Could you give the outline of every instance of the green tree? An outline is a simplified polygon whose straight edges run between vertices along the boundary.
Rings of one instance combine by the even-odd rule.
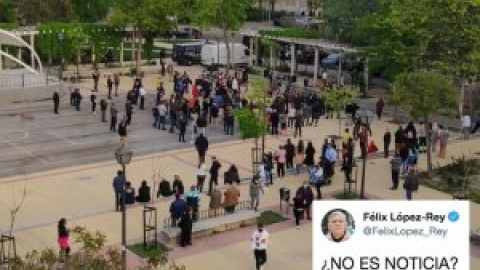
[[[193,13],[191,15],[192,21],[203,28],[212,26],[220,28],[223,34],[224,41],[226,45],[227,57],[227,70],[231,69],[231,60],[230,43],[231,33],[240,29],[245,21],[247,16],[247,10],[252,4],[252,0],[195,0],[194,8],[192,8]]]
[[[252,105],[251,107],[234,110],[234,115],[238,121],[240,134],[242,139],[254,139],[255,149],[258,149],[258,142],[259,138],[266,135],[267,131],[267,122],[265,118],[265,108],[271,104],[271,98],[267,97],[268,83],[264,78],[257,76],[250,76],[248,84],[247,99]],[[261,157],[256,156],[257,162]],[[255,163],[254,159],[251,163]],[[263,144],[261,148],[264,148]],[[254,166],[253,170],[255,170]]]
[[[402,73],[396,77],[394,86],[400,100],[402,108],[406,111],[413,117],[421,120],[425,125],[427,137],[430,132],[429,124],[432,116],[442,113],[448,114],[455,106],[457,98],[457,94],[453,85],[451,78],[442,74],[437,71],[418,70],[410,73]],[[427,150],[427,168],[429,172],[432,170],[431,152]],[[427,149],[430,149],[430,143],[427,139]]]
[[[347,42],[353,42],[353,41],[361,43],[364,37],[359,38],[356,36],[357,28],[357,22],[372,13],[377,8],[377,4],[380,0],[322,0],[323,18],[326,23],[326,33],[329,38],[334,38],[338,41]],[[318,0],[316,1],[312,1],[312,7],[317,5]]]
[[[91,232],[83,227],[76,227],[72,229],[72,234],[75,244],[79,245],[80,249],[72,254],[66,261],[63,267],[58,265],[59,258],[57,253],[51,248],[39,251],[35,250],[29,253],[23,258],[17,257],[9,267],[10,270],[43,270],[58,269],[81,270],[85,269],[94,270],[101,270],[106,269],[117,270],[121,270],[121,254],[119,250],[110,248],[105,251],[106,236],[99,232]],[[185,267],[169,261],[165,252],[148,258],[146,265],[134,269],[141,270],[185,270]]]
[[[107,48],[114,47],[118,47],[122,38],[120,33],[116,31],[114,27],[100,24],[78,23],[46,23],[36,26],[39,33],[36,37],[35,47],[41,58],[48,58],[50,64],[52,58],[60,58],[61,44],[63,47],[63,54],[66,64],[72,63],[79,64],[80,60],[79,53],[90,46],[95,48],[96,60],[107,51]],[[64,37],[62,45],[58,40],[58,36],[61,32]]]
[[[114,0],[69,0],[71,1],[76,18],[81,22],[97,22],[102,20],[106,18],[112,4]]]
[[[115,0],[114,5],[113,14],[110,20],[112,24],[124,28],[130,27],[133,29],[135,48],[136,46],[136,69],[138,73],[140,67],[142,42],[144,35],[147,31],[160,30],[168,30],[175,25],[175,20],[169,19],[172,16],[177,15],[180,11],[180,1],[160,0]]]
[[[15,10],[16,6],[15,4],[15,0],[0,0],[0,11],[1,9],[0,16],[0,23],[15,23],[17,20],[16,12]]]
[[[394,112],[393,121],[395,122],[399,122],[398,115],[398,109],[399,107],[402,103],[402,101],[398,91],[397,92],[394,85],[393,85],[390,90],[387,96],[387,98],[386,100],[388,105],[394,106]]]
[[[480,56],[480,0],[400,0],[396,1],[380,0],[374,12],[358,21],[358,31],[365,40],[371,51],[375,56],[372,60],[372,66],[383,68],[388,79],[392,81],[396,75],[408,70],[423,68],[433,68],[463,77],[473,74],[478,73]]]
[[[339,121],[339,131],[338,136],[342,135],[341,134],[341,112],[344,111],[347,105],[353,103],[355,98],[358,94],[358,89],[354,87],[342,87],[344,88],[339,88],[327,91],[324,94],[325,102],[327,106],[331,107],[334,112],[337,112],[337,117]]]
[[[72,6],[70,0],[18,0],[17,5],[19,14],[21,18],[25,20],[27,24],[32,25],[42,22],[48,22],[52,21],[57,22],[66,22],[72,20],[74,17]]]

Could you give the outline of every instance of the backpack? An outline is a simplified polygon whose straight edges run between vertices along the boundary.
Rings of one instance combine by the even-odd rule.
[[[316,175],[316,174],[318,170],[312,170],[310,174],[309,181],[310,183],[314,185],[317,184],[323,184],[324,180],[323,174],[322,176],[320,176]]]
[[[199,198],[196,196],[187,196],[186,198],[186,202],[188,206],[193,207],[198,207],[199,203]]]

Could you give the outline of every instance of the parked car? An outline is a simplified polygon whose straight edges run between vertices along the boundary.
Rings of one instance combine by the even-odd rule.
[[[171,38],[175,37],[177,39],[200,39],[202,36],[202,32],[199,30],[193,27],[188,26],[184,26],[176,29],[171,30],[166,33],[165,34],[166,37]]]
[[[287,16],[286,16],[273,20],[274,26],[285,27],[300,27],[313,28],[317,28],[324,22],[313,17],[307,16],[295,17]]]
[[[176,37],[179,38],[187,38],[200,39],[202,36],[202,32],[199,30],[193,27],[188,26],[186,27],[180,27],[176,32]]]
[[[340,59],[343,59],[343,55],[340,53],[333,53],[329,55],[322,60],[322,65],[325,67],[329,68],[333,68],[337,67],[338,63],[339,63]]]

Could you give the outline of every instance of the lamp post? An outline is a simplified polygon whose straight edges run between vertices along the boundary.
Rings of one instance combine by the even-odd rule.
[[[369,127],[374,117],[374,115],[372,111],[368,110],[360,110],[357,114],[360,121],[359,122],[361,126],[365,128],[365,142],[367,145],[365,145],[365,149],[367,149],[368,145],[368,133]],[[367,150],[364,151],[366,152],[362,152],[363,166],[361,184],[360,198],[365,200],[365,177],[366,167],[367,157],[368,155]]]
[[[63,67],[64,63],[63,52],[63,45],[64,37],[63,33],[58,33],[57,37],[60,44],[60,62],[59,75],[60,83],[63,79]]]
[[[128,147],[124,146],[120,146],[115,152],[115,157],[117,161],[122,167],[123,174],[125,179],[124,178],[122,193],[122,269],[127,270],[126,246],[126,203],[125,199],[126,191],[126,164],[129,164],[133,155],[133,153]]]

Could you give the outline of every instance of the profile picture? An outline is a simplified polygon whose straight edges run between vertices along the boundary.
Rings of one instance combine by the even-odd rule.
[[[326,213],[322,220],[322,231],[328,240],[335,242],[344,242],[348,240],[353,234],[355,229],[355,222],[352,215],[347,211],[343,209],[333,209]]]

